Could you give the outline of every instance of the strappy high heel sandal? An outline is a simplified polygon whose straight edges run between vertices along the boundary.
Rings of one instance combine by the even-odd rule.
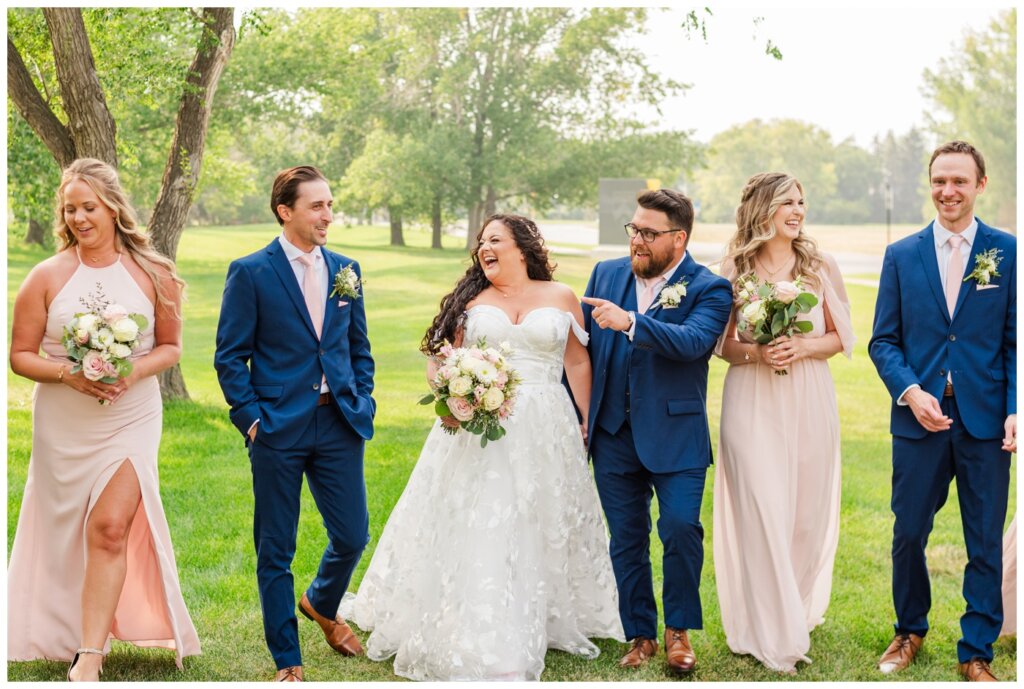
[[[69,668],[67,675],[67,681],[72,681],[71,676],[71,672],[76,665],[79,659],[82,654],[94,654],[102,656],[106,655],[103,650],[92,648],[85,647],[77,649],[77,650]],[[102,675],[102,663],[98,674]]]

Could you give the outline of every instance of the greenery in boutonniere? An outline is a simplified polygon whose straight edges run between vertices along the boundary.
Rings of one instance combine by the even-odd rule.
[[[993,277],[999,277],[998,267],[1002,259],[999,255],[1002,250],[993,248],[978,254],[975,258],[975,265],[973,271],[964,278],[964,282],[974,279],[980,285],[988,285]]]

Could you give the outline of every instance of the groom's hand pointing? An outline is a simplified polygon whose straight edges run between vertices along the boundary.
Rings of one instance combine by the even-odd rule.
[[[593,297],[582,297],[582,302],[594,307],[591,316],[595,323],[603,329],[611,329],[619,331],[627,331],[631,326],[631,321],[627,312],[617,305],[607,300]]]

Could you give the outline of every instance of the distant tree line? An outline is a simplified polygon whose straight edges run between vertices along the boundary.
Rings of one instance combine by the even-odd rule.
[[[829,133],[815,125],[794,120],[752,121],[725,130],[713,137],[705,152],[705,167],[694,174],[688,189],[700,206],[700,219],[706,222],[731,222],[744,184],[752,173],[769,170],[786,171],[798,177],[804,187],[810,217],[814,222],[839,224],[885,222],[887,195],[891,206],[891,220],[898,223],[917,223],[923,219],[928,196],[928,187],[922,160],[926,163],[931,149],[921,130],[913,129],[900,136],[890,132],[875,139],[868,150],[850,140],[834,143]]]

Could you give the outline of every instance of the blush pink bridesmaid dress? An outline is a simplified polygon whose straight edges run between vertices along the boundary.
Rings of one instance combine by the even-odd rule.
[[[152,376],[137,382],[116,403],[103,407],[96,399],[59,384],[37,384],[34,389],[32,451],[17,529],[8,569],[8,661],[43,659],[70,661],[81,644],[81,597],[86,561],[85,524],[106,484],[124,460],[132,462],[143,495],[129,535],[126,580],[108,637],[142,646],[172,649],[179,669],[184,656],[200,654],[199,640],[180,591],[172,545],[159,493],[157,458],[162,429],[162,403],[157,378]],[[120,261],[101,269],[81,264],[49,306],[42,348],[47,357],[67,362],[61,339],[63,327],[76,313],[86,310],[80,300],[101,289],[108,299],[148,318],[135,358],[149,352],[153,346],[154,307]]]
[[[807,358],[794,362],[787,376],[775,375],[770,367],[759,362],[729,366],[723,388],[719,452],[716,462],[713,511],[713,553],[722,623],[728,646],[734,653],[752,655],[770,669],[793,673],[797,662],[809,662],[810,631],[823,622],[830,598],[833,566],[839,535],[840,483],[840,430],[835,389],[827,360]],[[812,322],[812,331],[800,337],[822,337],[825,333],[824,307],[828,308],[846,356],[850,356],[854,341],[848,300],[835,261],[827,257],[817,294],[820,303],[801,319]],[[747,333],[739,333],[743,342],[751,342]],[[726,337],[737,315],[735,309]]]

